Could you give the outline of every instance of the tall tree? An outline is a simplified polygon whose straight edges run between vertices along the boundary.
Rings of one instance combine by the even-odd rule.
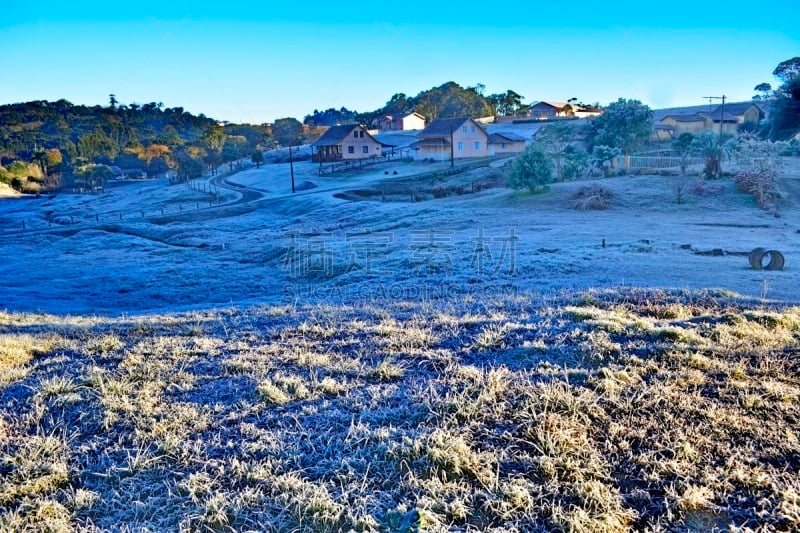
[[[642,146],[651,136],[653,129],[653,112],[648,106],[635,99],[628,100],[621,98],[615,102],[608,105],[601,116],[594,118],[589,125],[589,137],[592,145],[602,145],[619,148],[625,156],[629,155]]]
[[[772,73],[784,83],[774,91],[770,112],[769,137],[774,140],[788,139],[800,131],[800,57],[794,57],[779,64]]]
[[[783,61],[777,66],[773,72],[773,75],[785,83],[793,79],[800,77],[800,56]]]
[[[278,119],[274,122],[272,129],[273,136],[278,143],[282,146],[295,146],[301,144],[303,140],[302,133],[302,125],[297,119],[289,117]]]
[[[546,126],[537,139],[538,143],[554,162],[557,180],[562,180],[564,177],[563,166],[565,149],[570,145],[575,131],[571,125],[564,123],[555,123]]]

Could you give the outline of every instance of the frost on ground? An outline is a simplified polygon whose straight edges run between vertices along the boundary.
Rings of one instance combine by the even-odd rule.
[[[280,305],[117,318],[0,312],[0,529],[61,531],[127,528],[132,530],[397,531],[456,531],[797,530],[800,526],[800,447],[798,440],[800,308],[745,303],[721,291],[666,291],[629,289],[533,298],[506,297],[425,302],[393,301],[380,306]]]
[[[312,181],[316,188],[291,194],[289,164],[272,164],[197,183],[195,189],[158,182],[115,187],[98,196],[61,195],[37,199],[0,200],[0,254],[4,267],[0,272],[0,308],[24,311],[114,314],[204,308],[234,304],[376,301],[392,298],[426,299],[468,294],[556,294],[562,290],[624,286],[671,288],[721,288],[751,297],[784,301],[800,301],[800,281],[795,261],[798,256],[798,176],[791,173],[778,181],[784,196],[779,205],[779,219],[759,208],[752,197],[739,192],[729,180],[721,180],[713,194],[688,194],[677,204],[673,177],[639,176],[597,180],[612,194],[605,210],[575,210],[573,195],[587,182],[557,183],[547,192],[530,195],[499,188],[482,189],[474,185],[502,171],[502,161],[449,178],[441,174],[449,165],[394,162],[344,174],[318,176],[316,164],[305,162],[295,164],[295,182]],[[786,271],[778,272],[751,271],[744,254],[757,247],[780,250],[787,259]],[[208,190],[220,195],[222,203],[208,203]],[[417,185],[412,174],[428,173]]]

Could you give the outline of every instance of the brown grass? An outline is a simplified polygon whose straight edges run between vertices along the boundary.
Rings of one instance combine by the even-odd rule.
[[[800,527],[800,442],[798,438],[800,308],[750,307],[722,293],[672,293],[629,289],[547,299],[546,307],[521,298],[418,305],[405,302],[366,312],[343,307],[259,308],[124,320],[0,315],[0,529],[65,531],[84,529],[335,531],[500,530],[620,531],[795,530]]]

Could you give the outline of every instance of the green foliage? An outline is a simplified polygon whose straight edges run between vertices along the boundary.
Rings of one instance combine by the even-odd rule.
[[[692,151],[701,155],[706,158],[706,162],[704,170],[704,175],[709,179],[721,177],[721,148],[718,141],[719,137],[710,131],[702,131],[693,140],[691,144]]]
[[[692,144],[694,140],[694,135],[689,132],[682,132],[672,143],[672,149],[680,155],[681,159],[681,175],[686,175],[686,168],[687,160],[692,150]]]
[[[197,159],[186,152],[181,152],[176,159],[178,175],[180,179],[184,181],[201,177],[203,174],[203,164]]]
[[[259,168],[261,163],[262,165],[264,161],[264,158],[263,153],[259,150],[255,150],[251,155],[251,161]]]
[[[554,163],[556,176],[557,181],[565,178],[564,173],[564,153],[571,141],[575,131],[571,125],[564,123],[555,123],[545,127],[542,132],[537,138],[538,143],[546,153],[550,156]]]
[[[205,129],[215,122],[202,115],[196,116],[186,112],[181,107],[164,109],[162,104],[155,103],[122,105],[114,99],[114,104],[107,107],[74,105],[63,99],[55,102],[38,101],[0,106],[0,151],[11,159],[34,160],[46,174],[69,172],[79,157],[84,163],[113,160],[127,147],[137,145],[163,144],[171,148],[197,142]],[[37,148],[45,147],[44,152],[37,155]]]
[[[508,186],[515,189],[523,189],[527,188],[531,192],[535,191],[537,187],[544,186],[552,182],[554,177],[552,160],[541,148],[535,145],[530,145],[515,161],[508,180]]]
[[[202,136],[202,141],[209,152],[221,153],[223,147],[227,136],[222,126],[216,125],[207,127]]]
[[[155,176],[162,173],[167,172],[170,168],[165,158],[161,157],[155,157],[151,159],[151,160],[147,168],[147,174],[151,176]]]
[[[628,100],[621,98],[615,102],[608,105],[601,116],[594,118],[589,124],[589,137],[592,145],[603,145],[619,148],[623,154],[629,155],[644,144],[650,138],[653,128],[653,112],[648,106],[643,104],[638,100]]]
[[[120,150],[119,145],[102,131],[101,132],[85,134],[78,138],[77,143],[77,148],[79,156],[87,161],[93,161],[101,157],[111,160],[117,156]]]
[[[672,149],[676,152],[682,155],[691,153],[692,143],[695,135],[689,132],[685,132],[680,134],[677,138],[673,140],[672,145]]]
[[[770,110],[770,123],[769,137],[774,140],[782,140],[788,139],[800,131],[800,77],[795,77],[786,81],[776,92]]]
[[[491,105],[495,115],[501,115],[505,116],[517,114],[522,107],[522,102],[523,96],[512,90],[508,90],[504,93],[494,94],[488,96],[487,99]]]
[[[605,176],[609,175],[613,160],[621,154],[621,150],[618,148],[605,145],[598,145],[593,147],[592,157],[594,161],[602,167]]]
[[[7,169],[13,176],[22,177],[27,177],[28,169],[27,165],[21,161],[14,161],[9,165]]]
[[[589,154],[584,150],[569,144],[563,151],[563,162],[562,173],[563,179],[567,180],[580,178],[585,175],[589,165]]]
[[[340,109],[330,108],[324,111],[314,110],[313,113],[305,116],[303,123],[308,125],[319,126],[333,126],[339,124],[345,124],[357,122],[358,113],[343,107]]]
[[[475,117],[489,116],[492,112],[492,108],[488,101],[473,88],[464,88],[454,82],[448,82],[442,85],[420,93],[413,101],[415,109],[429,120],[437,118],[444,118],[468,116]]]
[[[297,119],[289,117],[290,118],[282,118],[275,121],[272,128],[272,133],[276,141],[282,146],[294,146],[302,144],[303,139],[302,134],[302,125]]]
[[[785,83],[796,78],[800,77],[800,57],[794,57],[780,63],[773,72],[773,75]]]

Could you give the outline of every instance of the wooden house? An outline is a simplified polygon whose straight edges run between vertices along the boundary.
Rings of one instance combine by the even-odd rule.
[[[423,131],[418,134],[418,141],[411,145],[415,152],[414,159],[419,161],[426,160],[447,161],[452,157],[456,159],[475,157],[485,157],[489,155],[489,135],[483,127],[472,118],[435,119]]]
[[[363,126],[355,124],[339,125],[330,127],[313,145],[315,152],[312,156],[312,162],[330,162],[354,159],[362,159],[381,156],[384,144],[376,140]]]

